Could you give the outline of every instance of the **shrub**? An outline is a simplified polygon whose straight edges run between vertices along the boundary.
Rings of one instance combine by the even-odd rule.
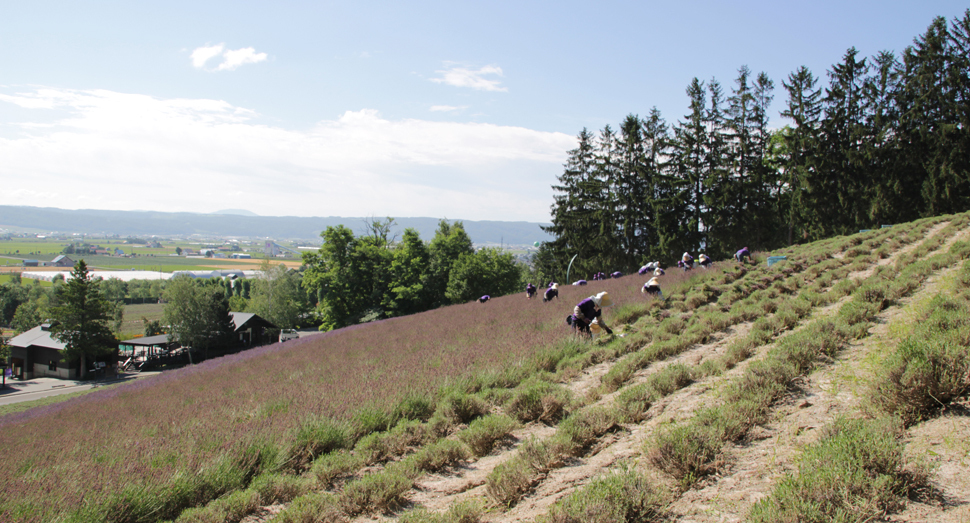
[[[656,391],[657,396],[665,396],[690,384],[695,380],[691,369],[685,365],[681,364],[673,364],[665,367],[660,371],[650,376],[646,382],[649,387]]]
[[[685,423],[661,429],[646,452],[648,458],[655,466],[671,475],[685,487],[690,487],[700,479],[716,470],[722,447],[721,439],[715,428],[709,425],[702,425],[694,423]]]
[[[388,511],[400,505],[404,502],[403,494],[410,490],[414,482],[404,474],[396,470],[386,469],[381,472],[365,476],[360,480],[349,483],[345,486],[338,499],[341,507],[346,514],[355,515],[380,511]]]
[[[456,503],[449,507],[448,511],[442,514],[438,514],[430,512],[424,509],[416,509],[402,514],[400,519],[401,523],[477,523],[480,521],[485,509],[482,503],[477,500],[463,500]]]
[[[564,498],[552,507],[548,515],[538,520],[547,523],[612,523],[665,521],[662,516],[665,503],[663,497],[654,486],[649,483],[645,477],[625,467],[619,473],[611,473],[596,479],[587,486]]]
[[[617,427],[618,415],[616,411],[602,407],[592,407],[574,413],[560,423],[555,439],[556,451],[564,455],[579,455],[599,437]]]
[[[391,416],[395,419],[414,420],[420,420],[425,421],[433,415],[434,411],[434,402],[426,395],[414,393],[410,393],[395,406]]]
[[[881,370],[876,373],[877,379],[871,387],[874,404],[885,412],[899,416],[908,425],[927,417],[970,389],[970,354],[964,344],[956,343],[941,331],[937,336],[926,337],[924,331],[904,340],[881,365]]]
[[[450,466],[468,458],[470,454],[468,447],[459,441],[448,439],[442,439],[435,443],[424,447],[408,458],[417,470],[425,472],[436,472],[448,466]]]
[[[311,472],[316,478],[322,488],[326,488],[330,486],[336,478],[354,471],[358,469],[364,465],[364,459],[357,455],[353,454],[346,450],[340,450],[324,455],[315,460],[311,468]]]
[[[536,481],[535,471],[527,460],[515,456],[495,467],[486,479],[486,494],[497,503],[509,507],[514,505],[527,493],[531,490]]]
[[[349,443],[348,434],[344,426],[330,419],[324,418],[310,418],[302,423],[293,438],[293,442],[289,451],[290,461],[293,467],[299,470],[311,462],[316,457],[334,450],[347,447]]]
[[[506,412],[521,422],[526,422],[538,420],[548,422],[554,422],[562,417],[565,405],[569,403],[569,392],[561,386],[543,381],[531,381],[524,384],[512,394],[511,398],[505,406]]]
[[[823,431],[820,441],[807,449],[801,458],[797,474],[790,474],[778,484],[771,496],[755,504],[748,519],[755,522],[799,521],[812,522],[829,522],[872,521],[901,506],[902,496],[912,489],[925,485],[927,479],[921,474],[909,474],[903,471],[902,446],[899,440],[901,427],[897,420],[887,419],[875,421],[840,419]]]
[[[475,420],[471,423],[467,429],[459,433],[459,437],[471,450],[477,456],[484,456],[491,452],[497,442],[509,438],[512,430],[518,425],[513,419],[505,415],[491,414]]]
[[[623,420],[628,422],[635,423],[643,420],[647,412],[657,398],[657,394],[653,388],[649,387],[645,384],[641,384],[623,389],[618,395],[616,399],[617,408],[620,413]]]
[[[259,504],[266,505],[290,501],[310,491],[312,484],[310,479],[298,476],[278,474],[265,474],[257,477],[250,483],[248,490],[253,491],[258,494]]]
[[[297,498],[273,519],[273,523],[342,523],[346,520],[336,496],[328,493],[316,492]]]
[[[480,398],[466,393],[458,392],[453,392],[443,398],[439,404],[438,409],[444,417],[458,423],[467,423],[487,412],[487,406]]]

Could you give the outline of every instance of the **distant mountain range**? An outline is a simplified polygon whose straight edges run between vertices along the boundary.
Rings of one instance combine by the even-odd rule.
[[[279,217],[259,216],[244,210],[228,210],[210,214],[145,211],[73,210],[53,208],[0,205],[0,226],[24,228],[52,232],[119,235],[124,236],[184,236],[198,235],[216,237],[266,238],[300,240],[319,240],[319,234],[328,226],[342,224],[360,234],[364,232],[364,222],[371,219],[362,217]],[[478,221],[460,220],[474,243],[479,244],[487,243],[521,245],[550,240],[551,236],[542,231],[539,223],[528,222]],[[399,236],[405,228],[415,228],[424,240],[430,240],[438,226],[439,218],[397,218],[393,233]]]

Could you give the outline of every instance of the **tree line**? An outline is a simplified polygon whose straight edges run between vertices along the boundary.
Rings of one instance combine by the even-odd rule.
[[[687,87],[688,109],[684,117],[669,125],[655,107],[645,118],[630,114],[614,129],[608,124],[596,135],[583,128],[553,191],[552,225],[543,228],[556,238],[542,245],[535,257],[537,270],[551,278],[564,278],[568,262],[577,254],[573,270],[578,274],[616,270],[631,271],[647,260],[673,260],[683,251],[703,251],[716,258],[725,257],[742,247],[767,249],[970,208],[970,14],[970,10],[950,21],[940,16],[898,56],[887,50],[865,59],[852,47],[828,70],[826,84],[803,65],[781,82],[787,97],[782,116],[791,123],[778,130],[769,128],[768,109],[774,97],[775,85],[765,72],[755,74],[744,65],[728,90],[715,78],[705,82],[695,77]]]
[[[461,222],[440,221],[434,237],[426,244],[415,229],[406,228],[400,241],[389,236],[394,219],[370,221],[364,234],[356,235],[346,225],[328,226],[321,234],[323,245],[317,252],[303,253],[303,259],[306,269],[302,283],[316,298],[318,319],[324,331],[358,323],[430,310],[448,304],[465,302],[486,294],[495,296],[513,293],[521,288],[524,268],[517,264],[512,254],[493,248],[475,249]]]

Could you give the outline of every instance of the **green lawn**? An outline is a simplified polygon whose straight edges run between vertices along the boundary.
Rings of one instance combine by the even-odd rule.
[[[136,335],[144,333],[144,324],[142,320],[143,317],[149,320],[161,320],[164,308],[164,304],[137,304],[135,305],[126,305],[124,313],[124,322],[120,333],[122,337]]]

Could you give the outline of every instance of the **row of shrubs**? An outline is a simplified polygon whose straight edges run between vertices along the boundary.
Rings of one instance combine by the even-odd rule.
[[[906,426],[933,417],[970,388],[970,262],[964,262],[951,288],[936,295],[918,311],[910,333],[880,361],[868,390],[876,417],[868,419],[840,419],[824,431],[817,443],[809,447],[801,458],[797,472],[787,475],[778,484],[771,495],[753,507],[750,518],[754,522],[792,521],[870,521],[901,507],[906,498],[930,494],[927,468],[919,463],[908,463],[903,458],[903,438]],[[969,257],[970,243],[958,242],[944,255],[935,256],[925,263],[916,262],[911,275],[921,282],[931,268]],[[924,255],[939,247],[942,242],[930,242]]]
[[[793,379],[810,371],[820,357],[832,357],[848,341],[866,336],[871,321],[876,314],[912,289],[906,282],[918,281],[943,264],[951,255],[944,252],[925,262],[909,265],[897,276],[889,265],[882,266],[853,291],[853,298],[842,306],[834,318],[817,320],[805,328],[780,340],[764,359],[751,365],[741,377],[727,387],[723,405],[703,409],[689,422],[668,427],[658,435],[648,454],[654,464],[688,486],[717,469],[724,442],[740,442],[752,427],[765,421],[770,406],[785,393]],[[946,238],[951,231],[945,230],[925,241],[938,246],[939,237]],[[836,286],[829,292],[836,292]]]
[[[687,305],[698,308],[687,318],[669,316],[656,324],[654,330],[626,329],[640,332],[640,336],[627,343],[626,348],[647,338],[654,342],[617,363],[603,379],[602,392],[612,392],[630,377],[635,370],[656,361],[678,354],[690,346],[707,341],[709,335],[739,322],[760,317],[749,335],[733,344],[725,354],[695,367],[679,364],[670,365],[651,375],[644,383],[624,388],[617,397],[615,409],[594,408],[591,415],[572,417],[568,420],[592,418],[599,423],[592,423],[587,435],[594,439],[576,445],[574,438],[575,427],[565,422],[555,436],[546,441],[530,440],[523,444],[515,456],[495,469],[487,480],[489,496],[498,503],[507,506],[513,505],[532,489],[538,478],[553,468],[562,465],[567,457],[586,450],[587,445],[620,422],[640,422],[653,402],[706,376],[719,373],[751,355],[753,348],[762,345],[779,333],[792,327],[822,300],[817,293],[814,303],[802,298],[786,299],[779,310],[778,297],[795,293],[805,280],[798,276],[799,264],[779,272],[742,270],[737,273],[726,273],[714,285],[734,284],[732,289],[719,289],[705,282],[699,284],[700,290],[692,293],[706,298]],[[643,483],[634,473],[606,479],[607,484],[632,482],[635,486]],[[574,510],[566,508],[549,516],[558,520]],[[611,502],[601,508],[612,514],[616,506]],[[842,295],[852,290],[842,286],[832,294]],[[577,521],[586,520],[592,515],[585,512],[575,517]],[[587,506],[586,501],[574,501],[569,503]],[[827,286],[828,280],[817,282],[818,286]],[[748,275],[747,282],[735,281]],[[718,313],[734,311],[730,316]],[[744,313],[753,310],[750,316]]]
[[[588,521],[663,521],[664,497],[640,474],[625,468],[620,473],[608,475],[569,496],[556,505],[543,521],[557,522]],[[793,371],[806,364],[806,353],[831,354],[835,348],[830,342],[839,340],[822,338],[815,346],[790,354],[786,365],[771,365],[771,358],[780,359],[775,351],[769,358],[752,366],[739,383],[729,388],[729,399],[742,413],[760,415],[767,413],[764,400],[771,398],[771,392],[785,376],[785,372],[777,373],[778,367],[789,367]],[[717,415],[725,410],[723,405],[720,409],[710,409],[696,419],[698,427],[705,427],[704,435],[720,437],[708,439],[708,445],[695,445],[697,441],[690,430],[668,432],[668,443],[680,444],[682,448],[693,448],[695,455],[685,451],[675,467],[682,470],[681,479],[690,482],[697,473],[715,462],[721,442],[737,436],[746,430],[744,416],[724,417]],[[671,365],[656,375],[656,380],[623,391],[618,398],[618,404],[636,405],[635,412],[649,407],[650,399],[662,396],[672,387],[684,386],[692,381],[701,371],[682,365]],[[809,267],[805,275],[815,288],[804,290],[797,300],[810,302],[812,307],[852,292],[857,285],[850,280],[841,280],[836,289],[822,293],[822,289],[831,283],[832,269],[841,264],[835,260],[823,261],[828,255],[806,252],[800,257]],[[902,237],[883,239],[887,234],[872,235],[869,247],[878,242],[884,243],[873,251],[863,248],[846,253],[843,259],[854,259],[868,252],[874,253],[863,263],[851,262],[851,270],[859,270],[878,259],[884,259],[903,244],[911,242],[937,221],[928,219]],[[859,447],[881,456],[898,456],[898,444],[892,438],[882,439],[886,445],[878,446],[863,440]],[[759,521],[832,521],[831,514],[821,519],[810,519],[807,512],[791,517],[779,517],[779,513],[775,512]],[[809,340],[825,335],[831,325],[815,323],[804,337]],[[938,246],[946,235],[962,225],[958,223],[925,244]],[[756,334],[741,344],[735,344],[722,359],[749,343],[758,343],[760,335]],[[761,393],[745,394],[746,385],[761,388]],[[877,435],[894,434],[878,427],[867,433]],[[657,445],[651,449],[654,460],[663,454]],[[825,448],[843,449],[839,443]],[[834,488],[823,493],[846,492]],[[850,247],[849,238],[840,247]],[[691,464],[691,456],[702,458]],[[819,462],[811,457],[805,457],[812,463]],[[796,315],[804,309],[797,306]],[[852,493],[862,492],[849,488]]]

